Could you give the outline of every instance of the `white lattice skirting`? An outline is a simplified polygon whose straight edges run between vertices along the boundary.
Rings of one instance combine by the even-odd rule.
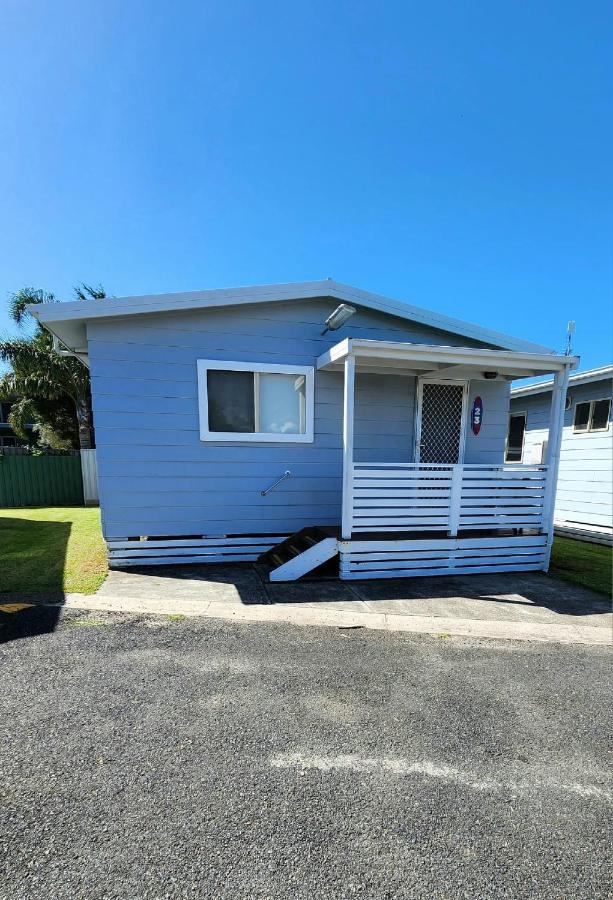
[[[371,541],[353,540],[339,542],[340,560],[340,577],[344,580],[446,575],[456,575],[541,570],[545,567],[547,539],[545,535],[482,538],[454,538],[421,540]]]

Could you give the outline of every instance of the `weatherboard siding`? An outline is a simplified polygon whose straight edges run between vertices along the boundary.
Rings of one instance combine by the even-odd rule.
[[[565,411],[554,519],[558,520],[611,528],[613,524],[613,424],[610,418],[608,431],[574,433],[573,426],[576,403],[608,397],[612,395],[612,383],[610,379],[601,381],[569,387],[568,394],[571,399],[571,408]],[[541,445],[547,440],[550,414],[551,392],[538,395],[512,398],[511,412],[523,412],[527,414],[523,461],[529,464],[535,456],[539,456]]]
[[[465,464],[501,464],[504,460],[510,398],[510,387],[508,382],[491,380],[471,380],[469,387],[468,409],[464,460]],[[482,425],[478,435],[474,434],[471,427],[471,413],[474,401],[479,395],[483,402],[483,410]]]
[[[179,536],[189,534],[284,533],[312,524],[339,524],[341,511],[343,374],[318,371],[315,376],[315,435],[313,444],[201,442],[199,435],[196,361],[201,358],[308,365],[314,365],[318,356],[345,336],[463,346],[480,346],[476,342],[361,308],[342,331],[322,336],[322,322],[337,304],[333,301],[316,300],[228,308],[224,310],[156,314],[88,323],[88,333],[103,531],[107,540],[139,535]],[[407,462],[413,460],[415,379],[406,376],[357,374],[356,381],[355,461]],[[506,385],[479,383],[479,389],[493,417],[476,441],[467,440],[467,462],[501,461],[504,437],[492,414],[505,405]],[[260,494],[288,468],[293,474],[264,498]]]

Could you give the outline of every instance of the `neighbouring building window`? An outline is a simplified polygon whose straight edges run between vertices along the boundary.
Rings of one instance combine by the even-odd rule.
[[[573,428],[574,432],[591,432],[608,430],[611,404],[611,398],[604,398],[595,400],[576,403]]]
[[[289,366],[264,363],[246,363],[209,360],[198,360],[198,373],[201,440],[224,441],[310,442],[313,438],[314,396],[314,375],[312,367]]]
[[[526,425],[526,413],[519,413],[515,414],[511,414],[509,418],[509,425],[505,461],[510,462],[522,462],[525,431]]]

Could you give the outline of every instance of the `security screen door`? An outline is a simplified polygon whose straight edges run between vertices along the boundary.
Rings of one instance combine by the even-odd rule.
[[[462,462],[465,400],[467,385],[462,382],[450,382],[419,380],[418,385],[417,441],[415,457],[416,461],[424,463],[456,464]]]

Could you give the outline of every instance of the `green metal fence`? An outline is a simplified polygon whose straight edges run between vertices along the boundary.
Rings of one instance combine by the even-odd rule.
[[[84,503],[81,460],[79,455],[43,455],[39,456],[0,454],[0,508],[15,507],[80,505]]]

